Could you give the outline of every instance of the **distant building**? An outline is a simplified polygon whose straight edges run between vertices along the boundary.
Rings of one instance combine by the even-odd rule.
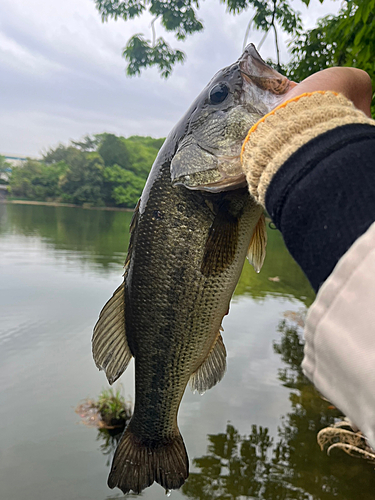
[[[0,155],[4,157],[6,162],[12,165],[13,166],[20,166],[27,161],[27,157],[25,157],[21,155],[9,155],[5,153],[0,153]]]
[[[12,169],[12,167],[19,167],[23,165],[30,157],[26,157],[22,155],[10,154],[4,153],[0,153],[0,156],[4,158],[6,163],[8,164],[8,168],[5,169],[5,172],[1,172],[0,175],[0,180],[2,180],[6,182],[8,182]],[[33,160],[40,161],[42,161],[41,160],[37,158],[33,158]]]
[[[0,152],[0,156],[2,156],[5,160],[5,161],[9,166],[9,168],[5,169],[5,172],[1,173],[0,172],[0,177],[3,181],[8,182],[9,176],[12,170],[12,167],[19,167],[23,165],[28,159],[29,158],[23,155],[11,154],[9,154]]]

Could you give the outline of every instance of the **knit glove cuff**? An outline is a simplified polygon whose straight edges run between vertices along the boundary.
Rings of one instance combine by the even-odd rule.
[[[285,102],[259,120],[250,130],[243,144],[241,153],[242,167],[245,173],[250,192],[258,202],[265,206],[265,198],[267,189],[274,175],[293,153],[309,141],[330,130],[340,126],[357,123],[375,125],[375,121],[369,118],[342,95],[332,92],[317,91],[312,93],[307,93]]]

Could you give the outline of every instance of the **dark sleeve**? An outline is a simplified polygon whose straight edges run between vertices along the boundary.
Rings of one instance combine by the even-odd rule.
[[[359,236],[363,234],[375,220],[375,126],[358,124],[352,124],[340,127],[325,133],[310,141],[293,154],[274,176],[266,192],[266,208],[276,226],[281,232],[287,247],[293,257],[301,267],[316,292],[328,277],[342,255],[346,252]]]

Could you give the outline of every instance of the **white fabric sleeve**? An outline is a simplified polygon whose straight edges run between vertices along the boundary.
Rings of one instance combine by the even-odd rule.
[[[371,447],[375,449],[375,222],[352,246],[342,257],[329,277],[319,291],[316,298],[307,315],[305,330],[305,349],[302,367],[305,374],[321,393],[325,397],[344,413],[366,436]]]

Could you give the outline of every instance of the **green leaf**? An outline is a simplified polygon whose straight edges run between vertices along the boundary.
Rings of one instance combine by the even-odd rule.
[[[141,71],[144,68],[155,66],[157,67],[162,77],[166,78],[170,76],[173,66],[178,62],[182,63],[185,58],[185,54],[179,50],[173,50],[163,38],[158,38],[154,46],[151,45],[150,41],[144,39],[143,35],[137,34],[132,37],[129,41],[123,52],[123,55],[128,62],[127,73],[130,76],[139,75]]]
[[[108,21],[109,18],[112,18],[116,20],[120,17],[126,21],[127,20],[141,15],[146,8],[144,3],[138,0],[128,0],[124,1],[116,0],[95,0],[95,4],[100,14],[103,22]]]
[[[149,12],[159,18],[160,15],[162,24],[167,31],[174,31],[177,39],[182,40],[189,34],[203,30],[203,23],[197,19],[195,10],[192,6],[192,0],[152,0]]]

